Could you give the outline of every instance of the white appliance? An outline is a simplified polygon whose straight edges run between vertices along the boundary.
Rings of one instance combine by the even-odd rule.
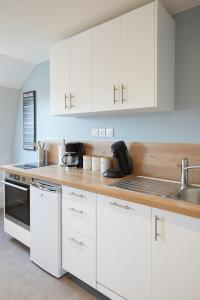
[[[61,263],[61,195],[61,187],[57,185],[53,185],[49,183],[42,181],[37,180],[33,180],[31,184],[30,193],[30,223],[31,239],[30,256],[31,260],[43,269],[58,278],[62,276],[66,272],[62,270]]]

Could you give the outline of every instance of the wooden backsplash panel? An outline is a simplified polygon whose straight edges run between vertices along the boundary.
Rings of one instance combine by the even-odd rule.
[[[186,157],[189,159],[189,164],[200,164],[200,144],[188,144],[166,143],[149,143],[145,144],[137,143],[132,143],[129,150],[133,159],[134,165],[134,173],[138,175],[139,174],[161,178],[176,180],[180,180],[181,172],[180,164],[181,162],[181,158]],[[190,170],[189,177],[191,182],[196,183],[200,183],[200,170]]]
[[[128,149],[133,161],[133,173],[136,175],[141,175],[174,180],[180,180],[180,164],[181,158],[186,157],[189,159],[189,165],[200,164],[200,144],[196,144],[166,143],[147,143],[127,142]],[[85,153],[89,155],[106,156],[111,156],[110,146],[112,145],[113,141],[85,141]],[[49,150],[49,161],[54,162],[58,162],[58,142],[54,142],[50,141],[52,142],[48,142]],[[200,170],[190,170],[189,173],[190,182],[200,184]]]

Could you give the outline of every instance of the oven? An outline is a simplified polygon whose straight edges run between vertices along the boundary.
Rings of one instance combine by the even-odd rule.
[[[30,230],[30,179],[17,175],[13,174],[8,174],[2,183],[4,184],[5,213],[5,218],[25,229]]]

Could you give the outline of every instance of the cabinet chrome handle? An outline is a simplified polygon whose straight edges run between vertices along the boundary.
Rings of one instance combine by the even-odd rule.
[[[74,238],[69,238],[69,242],[70,241],[80,246],[84,246],[84,243],[81,241],[79,241]]]
[[[121,99],[122,97],[121,101],[122,99],[122,105],[126,100],[124,97],[124,93],[125,89],[126,89],[124,85],[122,83],[121,88]]]
[[[73,208],[69,208],[68,210],[76,213],[82,214],[85,212],[83,210],[79,210],[75,208],[71,207]]]
[[[6,181],[1,181],[1,183],[3,183],[5,185],[10,186],[17,189],[27,192],[28,190],[28,188],[25,188],[19,185],[13,184]]]
[[[115,105],[118,101],[116,98],[116,91],[118,91],[118,90],[114,84],[113,92],[114,90],[114,103]]]
[[[67,105],[67,99],[71,98],[70,97],[66,95],[66,92],[65,95],[65,110],[68,108],[70,107]]]
[[[70,98],[69,96],[70,100],[70,108],[74,107],[74,105],[72,105],[72,98],[73,98],[75,97],[71,94],[73,93],[70,93]]]
[[[156,214],[155,216],[155,238],[154,236],[155,240],[156,241],[157,241],[159,236],[161,235],[158,233],[158,222],[160,219]]]
[[[110,202],[111,205],[121,208],[128,210],[131,209],[130,207],[126,205],[122,205],[116,202]]]
[[[69,192],[70,195],[75,196],[80,198],[84,198],[84,195],[82,194],[78,194],[74,192]]]

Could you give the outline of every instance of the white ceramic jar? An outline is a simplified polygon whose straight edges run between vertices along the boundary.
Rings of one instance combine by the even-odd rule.
[[[104,173],[106,170],[111,168],[111,158],[107,157],[101,157],[100,162],[100,167],[101,173]]]
[[[87,155],[83,155],[83,169],[86,170],[91,170],[92,168],[92,157]]]
[[[94,156],[92,156],[92,171],[100,171],[100,157]]]

